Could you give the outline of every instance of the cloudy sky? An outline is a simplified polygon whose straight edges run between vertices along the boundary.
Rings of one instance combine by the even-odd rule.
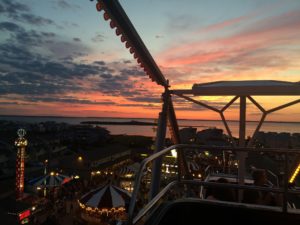
[[[47,1],[29,0],[0,0],[0,115],[41,115],[119,117],[139,117],[156,118],[161,107],[160,96],[163,89],[150,81],[141,69],[115,33],[103,18],[103,12],[96,12],[95,3],[85,0],[51,0]],[[173,88],[190,88],[195,83],[211,82],[221,80],[280,80],[296,82],[300,81],[300,0],[277,0],[228,0],[224,1],[212,0],[119,0],[154,58]],[[218,119],[218,115],[174,97],[176,112],[178,118]],[[300,121],[300,106],[294,106],[288,109],[277,112],[270,120]],[[272,98],[256,98],[267,110],[297,98],[292,97]],[[231,98],[217,97],[204,97],[200,99],[216,107],[222,107]],[[259,119],[259,111],[249,104],[248,119]],[[225,115],[230,119],[237,119],[237,102]]]

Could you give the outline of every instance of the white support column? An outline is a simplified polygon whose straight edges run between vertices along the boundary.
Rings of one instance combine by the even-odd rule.
[[[166,133],[167,125],[167,114],[169,102],[169,98],[170,96],[168,92],[166,91],[163,95],[162,97],[163,101],[162,110],[159,114],[158,128],[156,138],[155,149],[155,153],[160,151],[164,148],[165,142]],[[152,171],[152,175],[150,191],[150,199],[153,199],[159,191],[160,187],[161,171],[162,162],[162,158],[160,157],[153,162]]]
[[[240,111],[239,130],[239,147],[245,147],[246,126],[246,96],[240,96]],[[245,160],[247,156],[247,153],[243,152],[238,152],[238,155],[237,155],[239,163],[238,164],[238,182],[241,186],[242,185],[244,184],[245,170]],[[241,190],[239,193],[239,201],[241,201],[243,192]]]

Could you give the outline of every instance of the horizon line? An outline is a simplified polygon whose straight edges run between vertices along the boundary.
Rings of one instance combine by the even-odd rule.
[[[101,116],[103,117],[87,116],[68,116],[50,115],[1,115],[0,113],[0,117],[41,117],[60,118],[102,118],[121,119],[148,119],[159,120],[156,118],[136,117],[109,117]],[[222,120],[220,119],[191,119],[181,118],[177,118],[177,120],[185,120],[204,121],[218,121],[222,122]],[[264,121],[264,123],[300,123],[300,122],[294,121]],[[240,120],[225,120],[228,122],[237,122]],[[253,120],[249,120],[245,122],[261,122],[259,121]]]

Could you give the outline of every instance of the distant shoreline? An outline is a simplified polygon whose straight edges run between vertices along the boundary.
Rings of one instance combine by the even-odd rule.
[[[0,115],[0,117],[19,117],[38,118],[68,118],[85,119],[89,119],[87,118],[94,119],[120,119],[137,120],[141,120],[145,119],[150,120],[157,120],[157,118],[136,118],[118,117],[85,117],[67,116],[55,116],[37,115]],[[187,119],[177,118],[178,120],[195,121],[215,121],[222,122],[222,120],[210,119]],[[300,124],[300,120],[299,122],[295,121],[266,121],[263,123],[283,123]],[[227,122],[240,122],[237,120],[227,120]],[[250,120],[246,122],[254,122],[258,123],[260,121]],[[155,124],[157,123],[152,123]],[[127,124],[130,125],[132,124]]]
[[[132,120],[130,121],[119,122],[111,121],[84,121],[79,123],[82,124],[88,124],[92,125],[96,124],[103,125],[135,125],[139,126],[137,125],[144,126],[157,126],[157,123],[145,122]]]

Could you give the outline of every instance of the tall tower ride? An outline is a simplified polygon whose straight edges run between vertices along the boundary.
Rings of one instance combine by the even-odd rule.
[[[16,199],[20,199],[23,197],[24,189],[24,178],[25,158],[25,150],[28,143],[26,138],[25,140],[24,136],[26,135],[26,131],[24,129],[20,129],[17,131],[18,137],[15,142],[15,146],[17,147],[16,166]]]

